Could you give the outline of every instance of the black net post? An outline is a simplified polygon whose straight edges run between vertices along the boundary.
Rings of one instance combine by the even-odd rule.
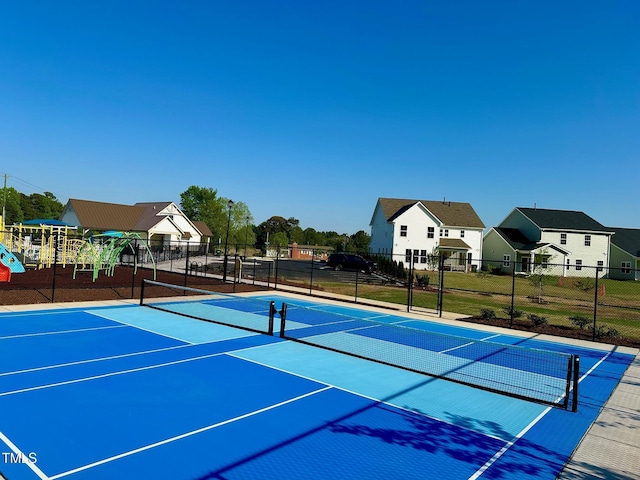
[[[283,301],[281,310],[278,312],[281,318],[280,325],[280,336],[281,338],[285,338],[285,330],[286,318],[287,304]]]
[[[575,355],[573,361],[573,388],[572,405],[571,412],[577,412],[578,404],[578,397],[580,372],[580,360],[579,356]]]
[[[274,327],[274,318],[277,311],[274,300],[270,302],[269,311],[269,324],[268,331],[269,335],[273,335]]]

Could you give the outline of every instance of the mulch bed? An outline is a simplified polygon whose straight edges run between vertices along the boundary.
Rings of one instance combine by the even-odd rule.
[[[530,321],[514,319],[511,327],[509,319],[485,319],[478,317],[469,317],[462,320],[472,323],[488,325],[541,334],[592,341],[593,341],[593,334],[591,330],[581,329],[573,327],[547,324],[543,325],[535,326]],[[595,340],[597,342],[637,348],[640,348],[640,341],[619,337],[612,338],[602,337]]]
[[[92,271],[79,271],[74,275],[74,269],[71,265],[64,268],[58,266],[55,270],[51,268],[28,270],[24,273],[12,274],[10,282],[0,284],[0,305],[25,305],[47,303],[135,299],[139,299],[142,279],[152,280],[154,277],[152,269],[138,268],[135,272],[132,267],[116,266],[112,275],[107,275],[102,270],[94,281]],[[210,290],[225,293],[255,291],[265,290],[264,288],[247,284],[224,283],[220,280],[208,277],[161,271],[157,271],[155,279],[161,282]]]

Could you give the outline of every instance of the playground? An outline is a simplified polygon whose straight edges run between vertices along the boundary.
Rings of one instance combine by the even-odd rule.
[[[78,236],[77,228],[56,220],[40,219],[5,227],[0,216],[0,283],[11,282],[12,274],[23,274],[28,269],[38,270],[59,265],[64,268],[72,265],[74,280],[79,273],[91,272],[91,279],[94,283],[102,271],[105,276],[112,276],[118,262],[125,252],[132,253],[134,274],[138,267],[138,252],[142,251],[149,254],[152,264],[153,277],[155,278],[156,270],[148,243],[137,233],[110,231],[95,235],[91,235],[87,238]]]

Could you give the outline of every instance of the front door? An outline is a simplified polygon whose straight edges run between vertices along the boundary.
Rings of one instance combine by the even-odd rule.
[[[521,260],[522,268],[521,272],[529,272],[530,258],[528,257],[522,257],[522,262]]]

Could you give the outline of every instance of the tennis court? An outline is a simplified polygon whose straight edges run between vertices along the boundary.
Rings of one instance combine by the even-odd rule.
[[[422,320],[398,313],[263,292],[258,296],[185,297],[179,302],[164,300],[151,308],[131,304],[0,313],[0,470],[7,479],[232,479],[423,478],[555,479],[619,381],[634,356],[618,350],[590,348]],[[570,397],[578,389],[577,410],[547,396],[563,390],[536,352],[546,358],[579,359],[578,385],[571,385]],[[534,363],[514,376],[515,368],[500,355],[524,352]],[[495,392],[494,384],[512,375],[519,390],[508,395]],[[421,355],[439,377],[455,373],[449,380],[424,374],[413,360]],[[538,401],[524,399],[523,390],[535,390],[544,396]],[[206,322],[191,317],[209,317],[235,326]],[[469,386],[469,377],[484,377],[480,385]],[[280,316],[287,316],[282,338]],[[337,349],[354,349],[348,356]],[[465,340],[452,346],[452,338]]]

